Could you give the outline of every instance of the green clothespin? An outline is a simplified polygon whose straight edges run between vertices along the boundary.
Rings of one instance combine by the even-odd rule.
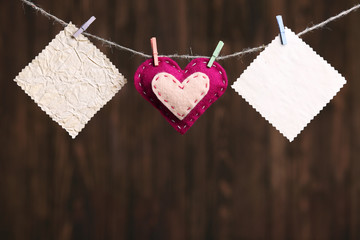
[[[213,63],[218,56],[221,50],[224,45],[225,44],[221,41],[220,40],[216,47],[212,55],[212,56],[209,61],[207,65],[208,68],[212,68],[210,67],[214,64]]]

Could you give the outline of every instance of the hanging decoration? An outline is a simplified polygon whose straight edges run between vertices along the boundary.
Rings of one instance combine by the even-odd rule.
[[[276,37],[267,47],[263,45],[218,57],[222,44],[218,45],[212,56],[176,55],[158,56],[155,39],[152,40],[153,56],[140,52],[91,34],[84,32],[95,18],[91,18],[79,29],[52,15],[28,0],[20,0],[42,14],[61,24],[65,27],[33,61],[18,74],[15,81],[54,121],[58,122],[74,139],[94,114],[100,109],[123,87],[126,80],[109,59],[92,44],[87,37],[93,38],[110,46],[148,59],[138,67],[134,77],[135,86],[138,92],[157,109],[179,133],[184,134],[206,110],[212,104],[225,92],[228,82],[225,70],[214,60],[223,60],[241,56],[248,53],[254,53],[265,49],[233,84],[232,88],[237,92],[266,119],[287,138],[292,141],[336,94],[347,81],[310,47],[298,37],[315,30],[360,8],[360,3],[336,15],[297,34],[284,27],[280,16],[277,17],[280,29],[280,36]],[[173,58],[194,59],[182,70]]]
[[[232,86],[245,100],[290,141],[292,141],[303,129],[323,108],[336,94],[347,81],[343,77],[310,47],[299,38],[290,30],[286,28],[284,33],[286,37],[287,44],[283,45],[279,36],[274,39],[257,57]]]
[[[81,34],[74,38],[73,35],[78,29],[71,22],[64,30],[60,32],[38,56],[27,66],[23,69],[15,79],[17,83],[39,106],[45,112],[68,132],[72,138],[75,138],[85,125],[95,114],[99,110],[119,91],[126,82],[124,77],[103,53],[90,42],[86,37]]]
[[[158,66],[154,66],[152,59],[150,59],[141,64],[137,70],[134,77],[136,89],[144,98],[152,104],[179,133],[184,134],[206,110],[211,105],[224,93],[227,87],[227,79],[225,71],[218,63],[214,62],[211,68],[206,67],[210,59],[202,58],[194,59],[182,70],[175,61],[166,57],[160,57]]]

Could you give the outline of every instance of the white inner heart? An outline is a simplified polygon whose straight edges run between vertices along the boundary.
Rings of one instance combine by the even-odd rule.
[[[152,81],[152,89],[157,97],[177,118],[181,120],[185,118],[189,113],[203,98],[207,93],[209,91],[210,83],[209,77],[205,74],[200,72],[196,72],[186,78],[182,83],[177,80],[174,76],[168,73],[162,72],[155,75]]]

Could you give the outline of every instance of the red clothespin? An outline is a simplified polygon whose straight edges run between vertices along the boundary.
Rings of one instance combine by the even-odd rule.
[[[158,56],[157,47],[156,38],[154,37],[153,36],[150,40],[151,45],[153,54],[154,66],[158,66],[159,62],[158,61]]]

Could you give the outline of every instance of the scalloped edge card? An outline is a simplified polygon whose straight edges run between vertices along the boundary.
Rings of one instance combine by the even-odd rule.
[[[29,65],[24,68],[14,80],[38,105],[45,112],[68,132],[72,138],[76,137],[90,119],[123,87],[126,82],[125,78],[104,54],[83,35],[81,33],[76,39],[71,36],[79,29],[76,26],[70,23],[49,44]]]
[[[257,111],[271,124],[291,142],[323,108],[324,108],[343,86],[346,82],[345,78],[293,32],[286,28],[285,31],[287,41],[287,45],[282,45],[278,35],[258,56],[233,84],[232,88],[237,92]]]

